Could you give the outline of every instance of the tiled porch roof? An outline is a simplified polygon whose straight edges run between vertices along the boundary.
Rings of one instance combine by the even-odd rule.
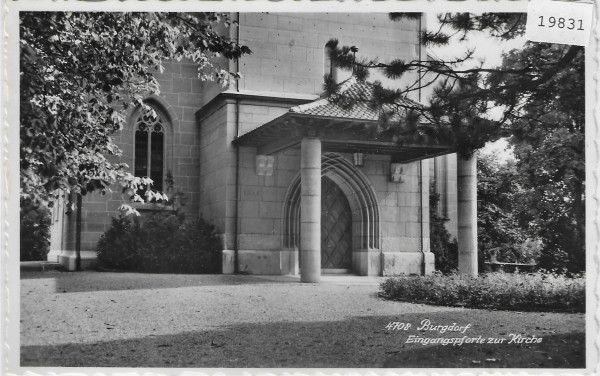
[[[383,109],[373,108],[369,105],[374,102],[373,95],[374,85],[368,82],[357,81],[354,77],[352,77],[343,83],[339,90],[340,95],[352,102],[352,106],[344,107],[336,102],[333,98],[328,97],[322,98],[310,103],[296,106],[291,108],[290,112],[302,114],[345,119],[350,119],[368,121],[379,121],[381,110],[393,114],[389,120],[394,121],[399,121],[405,118],[407,112],[407,108],[421,108],[420,104],[409,99],[401,99],[397,101],[398,106],[384,105]],[[420,116],[418,121],[423,123],[428,121],[424,117]]]
[[[353,101],[352,106],[343,106],[331,98],[321,98],[309,103],[295,106],[282,115],[238,137],[233,141],[235,145],[256,147],[258,154],[272,154],[285,149],[298,147],[303,137],[318,137],[321,141],[323,151],[342,152],[355,152],[392,155],[393,160],[407,162],[455,152],[454,147],[448,144],[440,143],[410,144],[399,145],[394,138],[392,132],[382,133],[374,131],[380,121],[380,110],[370,107],[368,102],[373,99],[374,85],[364,82],[358,82],[354,79],[348,79],[340,89],[340,94]],[[393,122],[406,118],[407,110],[403,106],[389,106],[388,118]],[[403,98],[401,103],[408,107],[419,108],[420,104]],[[427,121],[421,117],[417,120],[423,124]],[[393,115],[389,115],[393,108]]]

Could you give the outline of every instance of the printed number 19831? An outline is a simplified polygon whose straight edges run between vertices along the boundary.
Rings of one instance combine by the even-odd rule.
[[[528,7],[526,26],[526,38],[534,42],[556,43],[570,45],[588,46],[592,28],[592,16],[594,12],[594,4],[589,0],[570,1],[562,0],[530,0]]]
[[[577,26],[577,30],[583,30],[583,20],[581,19],[575,20],[577,19],[569,18],[568,19],[561,17],[557,18],[552,16],[547,18],[547,23],[545,23],[545,16],[540,16],[537,18],[541,21],[538,26],[542,27],[546,27],[553,28],[551,27],[566,28],[573,31]]]

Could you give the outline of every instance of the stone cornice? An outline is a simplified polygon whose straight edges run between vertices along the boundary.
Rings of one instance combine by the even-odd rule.
[[[225,104],[240,101],[240,104],[249,104],[270,105],[284,107],[290,107],[308,103],[318,99],[317,95],[296,94],[272,92],[250,91],[251,90],[241,91],[233,91],[227,90],[217,95],[195,113],[196,121],[200,122],[215,110]]]

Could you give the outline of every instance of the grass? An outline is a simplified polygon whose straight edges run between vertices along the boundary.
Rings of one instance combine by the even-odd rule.
[[[585,312],[585,275],[571,277],[541,272],[526,274],[511,274],[496,272],[473,277],[454,274],[448,275],[435,274],[428,276],[393,277],[382,283],[380,295],[385,298],[394,300],[423,303],[447,306],[456,306],[524,311],[554,311]]]

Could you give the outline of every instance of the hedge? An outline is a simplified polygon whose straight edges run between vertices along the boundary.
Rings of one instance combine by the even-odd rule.
[[[214,227],[200,218],[187,219],[180,215],[159,213],[143,219],[126,217],[113,218],[111,227],[101,236],[97,246],[97,252],[99,265],[105,268],[132,271],[159,273],[181,273],[186,274],[209,273],[221,273],[221,248],[220,241],[215,232]]]
[[[381,284],[380,296],[389,299],[449,306],[457,306],[527,311],[562,311],[585,312],[585,275],[568,276],[544,272],[539,272],[527,274],[512,274],[497,272],[480,275],[476,277],[453,274],[449,275],[442,275],[438,273],[428,276],[410,276],[389,278]]]

